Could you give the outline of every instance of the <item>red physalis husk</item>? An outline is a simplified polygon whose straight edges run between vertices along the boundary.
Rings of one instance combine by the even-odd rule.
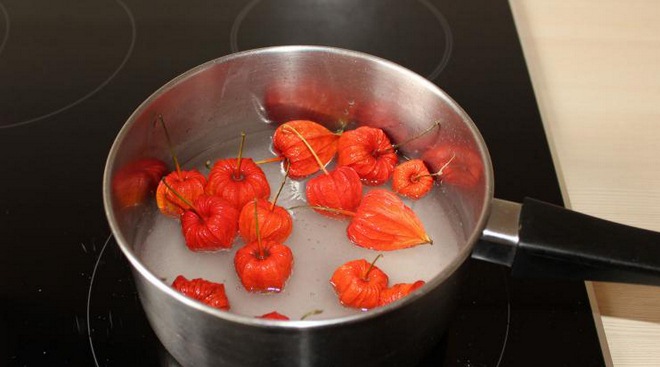
[[[426,282],[419,280],[413,283],[399,283],[381,291],[379,301],[379,306],[383,306],[403,298],[415,290],[423,286]]]
[[[425,152],[422,157],[429,165],[433,169],[438,170],[438,179],[441,183],[459,187],[470,188],[477,186],[483,178],[483,169],[484,165],[476,149],[472,149],[463,145],[446,143],[434,147]]]
[[[259,241],[254,241],[247,244],[236,252],[234,261],[235,268],[239,278],[245,289],[251,292],[280,292],[283,288],[291,273],[293,262],[293,255],[290,249],[285,245],[275,241],[262,240],[260,246]]]
[[[354,169],[366,185],[377,186],[387,182],[391,176],[398,159],[396,152],[384,131],[378,128],[363,126],[353,130],[346,131],[341,135],[337,144],[339,166],[349,166]]]
[[[230,202],[237,210],[241,210],[246,204],[256,198],[262,198],[267,199],[270,195],[270,187],[266,177],[263,171],[259,166],[255,164],[251,158],[245,158],[241,159],[239,168],[239,158],[230,158],[216,161],[209,174],[208,182],[205,189],[207,194],[221,197]]]
[[[189,297],[202,302],[212,307],[227,311],[230,309],[229,302],[225,292],[224,284],[207,281],[207,280],[200,278],[189,280],[179,274],[171,286],[178,291]]]
[[[337,143],[339,136],[321,125],[312,121],[306,120],[294,120],[280,125],[276,130],[273,136],[273,146],[276,151],[290,162],[289,177],[296,179],[303,178],[316,172],[320,169],[314,156],[313,157],[312,149],[324,165],[328,164],[333,158],[337,150]],[[307,144],[301,139],[301,135],[306,140]]]
[[[269,240],[282,243],[289,237],[292,231],[292,219],[290,214],[283,208],[264,199],[259,199],[256,201],[248,202],[241,211],[238,222],[239,226],[239,233],[246,243],[256,241],[257,237],[254,213],[256,205],[260,233],[262,240]]]
[[[354,169],[348,166],[341,166],[324,174],[314,177],[307,182],[306,189],[306,196],[308,201],[311,206],[315,206],[348,211],[355,211],[359,205],[362,199],[362,182]],[[347,215],[338,212],[314,209],[317,212],[323,215],[331,217],[343,217]]]
[[[347,262],[336,269],[331,278],[330,281],[342,305],[360,309],[367,310],[378,306],[381,292],[388,286],[388,276],[379,268],[363,259],[360,259]]]
[[[130,163],[120,168],[114,176],[112,182],[112,187],[114,195],[120,208],[124,208],[141,204],[145,201],[149,193],[156,188],[161,178],[167,171],[167,167],[165,163],[157,159],[149,158],[138,160]]]
[[[185,171],[181,170],[174,171],[167,175],[164,179],[171,188],[175,190],[184,198],[189,202],[193,202],[198,197],[204,193],[204,188],[207,182],[205,176],[195,169]],[[171,216],[178,217],[184,213],[184,211],[190,209],[189,205],[179,198],[169,189],[161,181],[158,186],[156,193],[156,202],[158,207],[163,214]]]
[[[392,187],[393,191],[403,196],[413,199],[418,199],[426,195],[432,188],[434,180],[423,161],[418,159],[413,159],[400,164],[395,167],[392,178]]]
[[[238,219],[239,213],[230,203],[223,199],[215,196],[201,195],[193,202],[193,208],[186,211],[181,217],[182,229],[186,244],[189,249],[193,251],[214,251],[231,248],[238,230]]]
[[[266,319],[281,320],[290,320],[290,318],[285,315],[279,313],[275,311],[262,315],[257,317],[258,318]]]
[[[162,125],[170,152],[172,158],[175,166],[175,171],[166,176],[159,184],[156,191],[156,202],[158,207],[163,214],[176,217],[182,215],[184,211],[190,208],[189,204],[193,202],[197,197],[204,193],[204,187],[206,184],[206,178],[201,173],[194,169],[187,171],[183,171],[180,166],[162,115],[158,115],[157,119]],[[171,190],[177,191],[176,196]]]
[[[413,211],[408,207],[393,193],[383,189],[374,189],[366,194],[351,221],[347,229],[348,238],[358,246],[380,251],[388,251],[402,249],[423,244],[432,244],[432,241],[426,232],[422,223]]]

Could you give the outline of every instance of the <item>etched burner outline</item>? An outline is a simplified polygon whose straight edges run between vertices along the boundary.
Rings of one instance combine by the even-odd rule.
[[[87,334],[90,348],[94,362],[96,367],[100,367],[95,350],[92,335],[91,319],[90,315],[91,305],[92,292],[95,278],[97,273],[98,268],[104,253],[113,236],[111,233],[106,240],[103,246],[95,263],[92,273],[90,281],[90,285],[88,291],[87,299],[86,312]]]
[[[10,26],[10,21],[8,13],[2,2],[0,2],[0,13],[4,22],[6,25],[5,33],[0,41],[0,55],[1,55],[7,42],[9,38]]]
[[[428,80],[432,81],[439,76],[444,69],[448,63],[452,53],[453,45],[453,36],[448,22],[440,10],[438,9],[426,0],[417,0],[422,4],[431,12],[438,21],[442,28],[443,32],[445,36],[445,50],[442,57],[439,62],[435,68],[427,77]]]
[[[432,81],[440,75],[449,62],[452,53],[453,45],[453,37],[449,23],[441,11],[427,0],[416,0],[431,12],[441,26],[445,40],[445,47],[444,52],[438,63],[431,72],[425,77],[429,80]],[[262,0],[252,0],[240,11],[233,23],[230,34],[230,48],[232,52],[239,52],[238,40],[237,40],[241,25],[249,13]]]
[[[510,329],[511,321],[511,300],[509,286],[508,288],[506,273],[503,272],[503,276],[502,277],[506,295],[507,309],[507,314],[506,327],[503,341],[502,346],[498,360],[495,367],[500,367],[502,361],[505,353],[508,341]]]
[[[136,25],[134,17],[131,11],[123,1],[119,0],[114,0],[125,12],[129,20],[131,28],[131,37],[130,44],[124,57],[116,69],[102,82],[95,88],[75,101],[51,112],[28,119],[13,123],[4,125],[0,124],[0,130],[26,125],[43,120],[70,109],[90,98],[106,86],[121,70],[127,62],[133,52],[136,38]],[[8,13],[1,2],[0,4],[0,12],[3,13],[6,20],[7,30],[0,46],[0,53],[1,53],[8,39],[10,22]]]
[[[90,279],[90,283],[87,296],[86,315],[86,329],[90,350],[96,367],[101,367],[94,344],[92,333],[92,323],[91,306],[94,286],[96,282],[101,264],[107,248],[112,243],[116,243],[112,234],[110,234],[105,241],[94,264],[93,270]],[[511,293],[508,285],[506,271],[502,271],[502,284],[506,299],[506,324],[504,330],[501,349],[497,360],[493,366],[500,367],[502,364],[509,338],[512,314],[511,305]],[[162,366],[173,367],[182,367],[161,344],[157,344],[160,348],[159,357]],[[109,310],[109,321],[112,325],[112,310]],[[83,243],[83,249],[86,253],[87,251]],[[79,319],[76,319],[77,324]],[[78,325],[79,330],[81,325]]]

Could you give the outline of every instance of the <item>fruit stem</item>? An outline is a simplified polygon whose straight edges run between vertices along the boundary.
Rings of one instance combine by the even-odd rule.
[[[376,262],[379,258],[383,257],[382,253],[381,255],[380,253],[371,263],[368,269],[365,273],[364,278],[364,280],[368,281],[368,276],[370,272],[374,267]]]
[[[242,156],[244,144],[246,138],[246,134],[245,132],[241,132],[241,141],[239,146],[239,150],[237,160],[237,165],[236,170],[234,173],[234,178],[238,180],[242,177],[241,176],[240,170],[242,161]]]
[[[419,134],[408,139],[400,143],[396,144],[392,144],[392,149],[396,150],[397,149],[406,144],[423,136],[431,131],[436,127],[440,127],[441,125],[440,121],[437,121],[428,128]]]
[[[454,159],[455,157],[455,153],[453,153],[451,158],[440,168],[437,172],[429,174],[418,175],[411,178],[411,181],[416,182],[419,178],[424,177],[440,176],[442,175],[444,171]]]
[[[331,207],[318,206],[301,205],[297,206],[289,207],[288,210],[292,210],[302,208],[306,208],[322,210],[331,212],[339,214],[342,214],[350,216],[354,216],[357,214],[354,212],[340,209],[330,208]]]
[[[284,177],[281,183],[274,199],[271,203],[270,207],[270,211],[273,211],[275,205],[282,191],[287,179],[290,166],[290,162],[288,161],[287,160],[287,164]]]
[[[275,157],[269,158],[253,162],[258,165],[259,165],[267,163],[276,162],[282,161],[286,158],[281,156],[277,156]]]
[[[258,212],[257,199],[255,198],[253,202],[254,202],[254,212],[255,226],[257,239],[258,243],[259,259],[264,259],[265,255],[263,250],[261,237],[260,232],[258,217]]]
[[[288,129],[295,133],[301,140],[309,150],[315,159],[319,166],[322,171],[327,175],[329,174],[324,165],[316,153],[311,146],[303,136],[294,128],[290,126],[286,125],[283,129]]]
[[[176,155],[174,151],[173,147],[169,134],[168,130],[166,126],[163,118],[161,114],[158,114],[158,119],[162,126],[164,130],[168,147],[169,150],[175,166],[179,178],[183,178],[181,176],[181,169]]]
[[[166,182],[165,178],[164,176],[161,180],[167,189],[171,191],[174,195],[191,208],[192,211],[201,218],[203,218],[202,217],[196,207],[189,201],[185,198],[177,191],[173,188]]]
[[[300,320],[304,320],[309,317],[323,313],[323,310],[316,309],[311,311],[310,311],[306,313],[302,316]]]

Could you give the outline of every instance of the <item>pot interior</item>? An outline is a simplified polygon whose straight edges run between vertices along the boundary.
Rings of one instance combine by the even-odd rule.
[[[234,54],[202,65],[173,80],[148,98],[128,120],[116,139],[107,162],[104,184],[104,200],[109,221],[120,246],[137,271],[152,281],[169,285],[178,273],[190,278],[200,277],[239,286],[238,280],[233,270],[233,252],[243,244],[238,238],[233,251],[210,254],[191,253],[184,247],[178,221],[159,214],[151,188],[138,184],[121,185],[123,174],[141,160],[156,159],[167,163],[170,170],[174,169],[164,130],[155,122],[158,115],[163,115],[175,151],[184,169],[196,168],[208,176],[207,162],[237,156],[241,131],[247,134],[244,156],[259,160],[275,156],[270,146],[272,133],[279,124],[296,119],[311,119],[334,131],[369,126],[382,128],[394,143],[404,142],[439,121],[441,126],[399,148],[400,160],[422,158],[431,172],[444,171],[429,195],[418,202],[406,200],[420,218],[434,242],[433,245],[385,253],[377,265],[384,270],[391,269],[391,283],[425,280],[430,288],[442,282],[466,259],[484,224],[492,196],[492,168],[481,137],[467,114],[447,95],[425,79],[395,64],[364,54],[331,48],[294,46],[263,49]],[[308,209],[293,210],[294,232],[289,245],[294,252],[294,272],[286,288],[303,284],[304,293],[316,293],[313,303],[307,305],[291,291],[280,302],[302,304],[291,310],[296,316],[317,308],[333,295],[328,283],[332,270],[348,259],[363,257],[370,261],[379,253],[351,245],[345,235],[346,222],[322,217]],[[304,204],[304,182],[289,179],[277,204],[286,208]],[[264,297],[235,293],[245,307],[231,307],[239,314],[247,316],[261,314],[254,297]],[[269,178],[273,197],[282,178],[283,167],[277,162],[260,166]],[[346,308],[322,306],[325,318],[344,317]],[[316,286],[329,288],[317,293],[308,290]],[[227,286],[229,299],[236,287]],[[126,205],[126,195],[136,199]],[[163,285],[162,291],[176,293]],[[395,269],[404,269],[398,276]]]

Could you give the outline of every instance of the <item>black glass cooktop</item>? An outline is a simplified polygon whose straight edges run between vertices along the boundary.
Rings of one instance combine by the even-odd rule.
[[[0,155],[3,168],[0,189],[0,366],[177,366],[155,337],[141,309],[128,264],[108,231],[101,198],[102,170],[113,139],[128,116],[147,96],[175,76],[203,62],[241,50],[281,44],[318,44],[354,49],[390,59],[430,79],[458,101],[478,125],[490,149],[496,176],[496,197],[519,202],[525,195],[559,204],[563,203],[508,3],[503,0],[277,0],[188,0],[117,0],[73,1],[0,0]],[[421,366],[600,366],[604,364],[583,283],[512,279],[505,268],[472,260],[454,322]]]

